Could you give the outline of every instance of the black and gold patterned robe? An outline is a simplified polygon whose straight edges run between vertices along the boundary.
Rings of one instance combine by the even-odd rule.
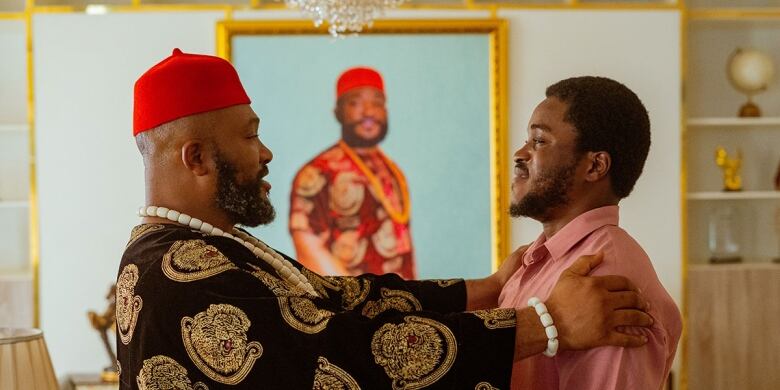
[[[302,267],[320,297],[314,297],[285,283],[275,271],[238,242],[224,237],[206,236],[182,226],[145,224],[135,228],[120,264],[117,285],[117,339],[121,389],[410,389],[427,388],[466,389],[508,389],[514,348],[515,320],[513,309],[495,309],[464,313],[466,298],[465,283],[461,280],[405,281],[395,275],[347,277],[322,277]],[[288,258],[297,268],[301,265]]]

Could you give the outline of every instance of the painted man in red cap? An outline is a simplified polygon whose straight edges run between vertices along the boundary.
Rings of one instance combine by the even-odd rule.
[[[620,326],[648,326],[652,320],[644,312],[645,302],[626,278],[585,276],[601,261],[595,256],[585,257],[563,273],[544,306],[496,309],[498,295],[507,278],[516,270],[522,249],[513,254],[495,274],[480,280],[403,281],[397,274],[323,277],[271,248],[239,227],[271,223],[275,213],[267,195],[271,186],[263,180],[273,155],[258,139],[259,121],[232,65],[216,57],[176,52],[144,73],[135,85],[134,134],[145,165],[146,205],[138,210],[143,222],[133,229],[119,267],[117,282],[116,326],[121,389],[416,389],[420,388],[475,389],[508,388],[512,362],[553,349],[567,350],[606,345],[642,345],[643,338],[617,332]]]
[[[326,275],[359,275],[367,272],[376,274],[395,273],[406,279],[416,279],[416,274],[409,219],[410,215],[410,200],[406,181],[400,169],[380,148],[379,143],[387,136],[388,124],[383,79],[376,70],[365,67],[356,67],[344,71],[337,81],[335,115],[342,127],[341,139],[303,166],[297,173],[292,186],[289,226],[299,261],[312,270]]]

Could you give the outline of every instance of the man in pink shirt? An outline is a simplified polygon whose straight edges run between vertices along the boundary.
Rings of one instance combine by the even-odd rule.
[[[605,260],[592,274],[620,274],[633,280],[650,302],[649,314],[655,319],[652,328],[624,330],[628,333],[637,332],[647,336],[648,344],[641,348],[603,347],[582,351],[564,351],[550,358],[541,355],[514,362],[511,389],[554,389],[601,390],[616,389],[657,390],[662,388],[674,358],[682,327],[679,310],[658,279],[648,256],[633,238],[618,226],[618,202],[629,195],[642,171],[650,147],[650,126],[647,111],[638,97],[625,86],[613,80],[597,77],[577,77],[558,82],[546,89],[547,98],[536,107],[529,123],[528,142],[515,153],[515,176],[512,187],[513,197],[510,213],[514,217],[530,217],[542,223],[544,231],[524,254],[520,268],[506,283],[499,298],[500,307],[520,307],[532,297],[546,300],[560,274],[580,256],[602,253]],[[553,320],[557,314],[551,309]]]

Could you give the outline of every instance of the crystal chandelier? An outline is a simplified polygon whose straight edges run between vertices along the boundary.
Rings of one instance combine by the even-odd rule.
[[[338,36],[348,32],[357,34],[365,26],[371,27],[374,19],[383,15],[385,10],[399,6],[405,0],[284,0],[289,7],[297,7],[314,20],[315,26],[319,27],[323,22],[327,22],[329,26],[328,30],[332,36]]]

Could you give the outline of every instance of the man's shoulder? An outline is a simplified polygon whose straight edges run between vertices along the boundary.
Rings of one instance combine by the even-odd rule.
[[[627,276],[635,276],[645,278],[650,273],[655,279],[655,274],[650,257],[642,247],[627,231],[616,225],[605,225],[595,230],[580,242],[573,250],[582,254],[594,254],[599,251],[603,252],[604,260],[594,272],[594,274],[619,274]]]
[[[655,313],[663,316],[664,327],[671,333],[678,333],[677,329],[680,322],[680,316],[678,307],[659,279],[649,256],[638,242],[626,231],[618,226],[612,225],[607,225],[593,232],[591,240],[598,243],[604,254],[604,261],[593,271],[592,275],[621,275],[626,277],[636,285],[651,302]]]
[[[337,167],[334,164],[348,159],[348,157],[342,148],[337,143],[326,148],[320,152],[304,164],[301,167],[298,171],[300,173],[306,169],[315,168],[326,171]]]

